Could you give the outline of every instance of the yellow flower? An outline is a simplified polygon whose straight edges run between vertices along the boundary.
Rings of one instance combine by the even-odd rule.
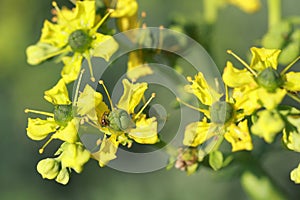
[[[90,69],[91,78],[94,79],[90,60],[91,56],[100,57],[108,60],[117,49],[118,45],[111,36],[101,34],[97,32],[98,28],[102,25],[112,12],[110,9],[107,14],[98,22],[96,21],[95,6],[95,1],[77,1],[75,9],[71,10],[64,8],[60,10],[55,2],[53,4],[57,13],[55,20],[57,23],[52,23],[46,20],[43,27],[40,39],[36,44],[28,47],[26,51],[28,64],[36,65],[52,57],[60,55],[65,65],[61,74],[66,83],[76,80],[79,74],[81,63],[83,58],[87,58]],[[73,53],[72,57],[64,57],[69,53]]]
[[[252,57],[251,64],[249,65],[232,52],[228,51],[229,54],[231,54],[241,62],[246,68],[241,70],[234,67],[231,62],[227,62],[223,75],[223,79],[226,85],[233,88],[233,97],[236,101],[236,104],[243,110],[245,114],[249,115],[262,106],[270,110],[274,109],[279,105],[286,94],[294,96],[293,93],[298,92],[300,88],[297,82],[300,78],[300,72],[286,72],[297,60],[294,61],[279,73],[277,69],[278,63],[278,57],[280,53],[280,50],[274,49],[270,49],[251,47]]]
[[[41,174],[44,179],[55,179],[59,183],[63,184],[67,184],[70,178],[71,169],[78,173],[82,171],[84,164],[88,161],[90,157],[90,153],[86,150],[80,142],[77,142],[73,144],[64,142],[55,154],[58,157],[54,158],[47,158],[40,161],[37,166],[37,171]]]
[[[238,7],[242,10],[247,13],[253,13],[260,9],[261,5],[260,0],[227,0],[228,2],[229,3]]]
[[[153,144],[159,141],[157,133],[157,122],[155,117],[147,118],[142,112],[154,97],[154,94],[140,110],[137,114],[134,109],[139,105],[147,88],[147,83],[131,83],[126,79],[122,80],[124,91],[116,107],[114,107],[111,101],[110,96],[102,80],[98,82],[103,86],[110,102],[111,110],[109,110],[107,105],[103,101],[102,93],[97,92],[87,85],[79,96],[77,106],[78,114],[82,117],[86,117],[89,123],[98,128],[104,135],[103,139],[101,140],[100,149],[92,155],[93,157],[98,160],[101,167],[105,166],[109,161],[116,158],[116,154],[119,144],[126,145],[130,148],[133,139],[136,143],[145,144]]]
[[[231,143],[232,147],[232,151],[247,150],[252,150],[252,143],[247,124],[247,120],[240,121],[244,118],[237,112],[240,108],[236,107],[233,99],[229,99],[227,95],[226,101],[220,100],[221,94],[217,93],[213,88],[211,88],[204,78],[203,74],[200,72],[195,76],[194,80],[188,76],[188,80],[192,84],[185,87],[187,91],[194,94],[204,106],[201,106],[201,108],[197,108],[190,106],[185,103],[184,104],[197,110],[204,113],[205,117],[199,122],[193,122],[187,126],[184,134],[184,138],[183,142],[185,146],[196,147],[202,144],[207,141],[211,138],[219,135],[223,136],[224,134],[226,140]],[[209,122],[207,121],[209,118]]]
[[[55,139],[59,139],[70,143],[74,143],[78,140],[77,131],[78,122],[73,116],[72,107],[71,102],[68,96],[68,92],[65,84],[63,80],[60,80],[51,90],[45,91],[45,95],[44,97],[46,100],[54,105],[54,109],[53,113],[39,111],[27,109],[24,111],[27,113],[29,112],[43,115],[48,117],[46,119],[34,118],[35,119],[29,118],[28,120],[27,133],[28,137],[34,140],[40,140],[44,139],[51,133],[53,133],[48,141],[40,150],[42,154],[44,148],[51,140]]]
[[[285,118],[286,123],[285,127],[283,131],[283,138],[282,136],[283,141],[287,147],[289,149],[298,152],[300,152],[300,112],[299,110],[295,108],[291,108],[287,113],[282,113],[282,114]]]

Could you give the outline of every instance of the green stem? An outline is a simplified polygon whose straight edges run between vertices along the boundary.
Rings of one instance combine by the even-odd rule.
[[[275,25],[280,22],[281,18],[281,0],[269,0],[267,1],[268,5],[268,25],[270,29],[273,25]]]

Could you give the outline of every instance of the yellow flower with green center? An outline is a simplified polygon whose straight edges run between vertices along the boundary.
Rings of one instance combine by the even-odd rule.
[[[212,88],[209,85],[204,78],[203,74],[200,72],[195,76],[194,80],[190,77],[188,77],[188,81],[191,82],[191,85],[187,85],[185,89],[189,92],[195,95],[202,104],[203,105],[199,108],[194,107],[187,104],[178,99],[181,102],[185,105],[201,112],[205,115],[201,121],[192,123],[187,126],[185,131],[184,136],[183,144],[191,147],[196,147],[217,136],[221,138],[224,136],[227,141],[232,144],[232,151],[247,150],[252,150],[253,147],[247,124],[247,120],[242,120],[243,116],[237,112],[240,108],[236,106],[233,99],[230,99],[226,93],[226,101],[220,100],[222,95],[217,92]]]
[[[236,103],[242,110],[243,108],[245,114],[249,115],[261,107],[264,107],[271,110],[277,107],[285,96],[288,95],[298,101],[300,101],[298,97],[294,94],[300,91],[300,87],[299,83],[300,77],[300,72],[287,72],[291,67],[300,57],[299,57],[279,73],[277,69],[278,65],[278,57],[281,51],[277,49],[270,49],[251,47],[252,58],[250,66],[231,51],[227,51],[241,62],[247,69],[238,69],[233,66],[231,62],[227,62],[223,75],[223,79],[226,85],[233,88],[233,97],[236,101]]]
[[[47,158],[40,161],[37,165],[37,171],[41,174],[44,179],[55,179],[59,183],[64,184],[64,185],[68,183],[70,177],[71,169],[80,174],[83,169],[83,165],[88,161],[90,157],[90,153],[86,150],[80,142],[70,143],[64,142],[55,154],[58,157],[54,158]]]
[[[41,140],[45,139],[48,135],[52,133],[51,137],[46,143],[40,150],[40,153],[42,153],[45,147],[50,141],[54,139],[58,139],[70,143],[75,143],[78,139],[77,132],[78,122],[74,117],[73,119],[72,105],[68,95],[68,92],[65,84],[62,78],[51,90],[45,91],[45,95],[44,97],[46,100],[54,105],[54,109],[53,113],[46,112],[28,109],[25,110],[26,113],[32,113],[39,114],[43,115],[47,117],[46,119],[36,118],[28,118],[27,134],[30,139],[35,140]]]
[[[99,28],[114,10],[109,10],[107,14],[99,21],[96,21],[95,6],[95,1],[76,1],[76,7],[72,10],[65,9],[60,10],[55,2],[52,3],[57,13],[55,19],[56,23],[52,23],[47,20],[44,23],[40,40],[34,45],[28,47],[26,51],[28,64],[36,65],[50,58],[60,55],[62,55],[58,58],[62,59],[65,65],[61,74],[66,83],[76,80],[79,74],[81,63],[83,58],[87,59],[89,66],[92,80],[94,80],[90,58],[93,56],[103,58],[108,61],[112,54],[118,49],[118,45],[112,36],[102,34],[97,32]]]
[[[147,83],[131,83],[126,79],[122,80],[124,91],[116,107],[112,103],[110,96],[102,80],[98,82],[102,85],[109,100],[111,109],[104,103],[102,94],[96,91],[91,86],[86,85],[84,89],[80,94],[78,98],[77,108],[77,112],[81,117],[85,118],[85,121],[94,127],[97,127],[104,135],[99,144],[100,146],[99,150],[93,154],[93,158],[99,161],[99,165],[103,167],[111,160],[116,158],[116,154],[119,144],[126,145],[131,148],[132,140],[138,143],[143,144],[153,144],[159,141],[157,131],[157,122],[155,117],[148,118],[142,112],[154,97],[153,93],[151,97],[140,110],[136,114],[135,109],[140,103],[148,86]]]

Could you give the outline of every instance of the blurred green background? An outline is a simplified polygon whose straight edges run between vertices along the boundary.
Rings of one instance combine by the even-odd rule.
[[[1,130],[0,148],[2,154],[0,168],[0,199],[101,199],[129,199],[133,200],[142,199],[155,199],[159,200],[168,199],[178,200],[185,199],[247,199],[239,183],[239,177],[228,178],[224,172],[215,173],[210,170],[202,169],[196,174],[189,176],[177,170],[166,171],[162,170],[145,174],[127,174],[108,168],[99,168],[96,162],[92,161],[87,164],[83,172],[79,175],[72,173],[71,181],[67,186],[63,186],[53,181],[43,180],[37,172],[35,168],[38,161],[48,155],[38,155],[38,150],[42,143],[32,141],[27,138],[25,130],[28,116],[24,113],[24,108],[33,108],[50,111],[53,107],[43,100],[43,91],[55,84],[58,79],[62,64],[56,64],[49,62],[36,67],[26,64],[25,48],[38,40],[44,19],[50,19],[51,0],[38,0],[16,1],[2,0],[0,4],[0,87],[0,100],[1,110],[0,114]],[[210,39],[211,43],[211,55],[220,69],[224,66],[227,59],[231,58],[225,53],[227,49],[231,49],[245,58],[251,46],[256,45],[267,29],[266,1],[262,0],[262,9],[253,15],[246,14],[234,7],[229,6],[221,10]],[[179,0],[139,0],[140,8],[148,13],[146,21],[149,26],[169,25],[170,20],[176,18],[183,18],[198,25],[201,23],[202,1],[194,0],[183,1]],[[294,185],[289,179],[289,172],[300,163],[300,158],[298,154],[286,151],[277,151],[270,154],[265,161],[264,166],[274,179],[289,195],[291,199],[300,199],[300,186]],[[283,16],[300,14],[300,2],[296,0],[285,0],[283,6]],[[60,0],[58,5],[71,5],[67,0]]]

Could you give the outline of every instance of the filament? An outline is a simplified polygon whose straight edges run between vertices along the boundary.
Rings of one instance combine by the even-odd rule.
[[[227,50],[227,53],[231,55],[236,58],[239,62],[245,66],[248,70],[250,72],[251,72],[256,78],[257,74],[253,69],[251,69],[249,65],[238,56],[233,52],[231,50]]]
[[[99,84],[101,84],[104,89],[109,101],[110,105],[111,105],[111,109],[114,110],[114,108],[111,98],[105,85],[102,79],[101,81],[100,79]]]
[[[153,99],[154,97],[155,99],[156,94],[154,93],[153,92],[151,96],[148,100],[140,110],[134,117],[134,119],[137,119],[139,116],[143,111],[149,104]]]
[[[39,114],[51,117],[54,117],[54,114],[52,113],[41,111],[33,110],[29,109],[25,109],[24,112],[27,113],[32,113]]]

